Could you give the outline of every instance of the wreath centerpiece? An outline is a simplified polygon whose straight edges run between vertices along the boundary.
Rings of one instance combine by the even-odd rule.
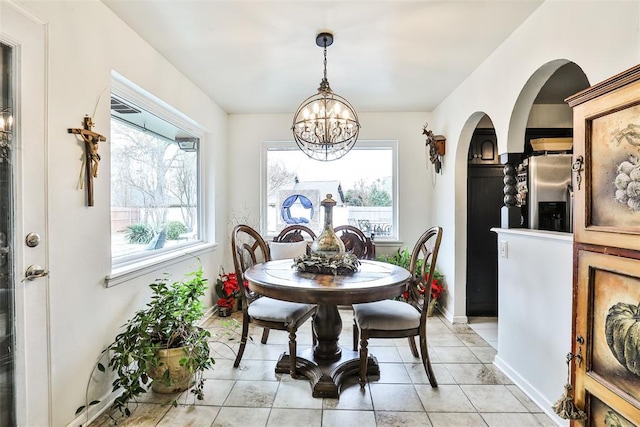
[[[348,275],[357,272],[360,264],[359,260],[353,253],[348,253],[335,257],[325,257],[327,256],[313,254],[309,255],[304,255],[294,259],[294,264],[299,272],[303,272],[323,274],[342,275]]]

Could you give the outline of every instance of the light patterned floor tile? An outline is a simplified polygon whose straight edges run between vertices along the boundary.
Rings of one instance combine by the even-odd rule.
[[[428,413],[433,427],[487,427],[487,425],[479,414],[475,413]],[[510,427],[516,427],[515,425]]]
[[[275,399],[273,403],[273,408],[293,408],[316,409],[322,409],[322,399],[313,398],[310,392],[310,385],[309,381],[305,379],[297,380],[281,381],[276,393]]]
[[[279,383],[272,381],[237,381],[233,387],[224,403],[225,406],[252,407],[271,407],[275,398]]]
[[[477,364],[445,364],[447,369],[453,377],[457,384],[508,384],[512,382],[507,377],[493,365],[475,363]]]
[[[469,347],[469,349],[482,363],[489,364],[493,363],[497,353],[496,349],[490,346],[484,347]]]
[[[210,406],[199,406],[189,405],[185,406],[181,405],[180,406],[171,408],[162,419],[158,425],[158,427],[173,427],[177,426],[186,427],[210,427],[220,411],[220,407]]]
[[[476,410],[470,401],[458,385],[441,385],[437,388],[433,388],[429,385],[415,385],[418,394],[426,411],[429,412],[476,412]]]
[[[220,411],[212,425],[212,427],[265,427],[267,424],[270,412],[270,408],[256,408],[236,407],[224,406]]]
[[[340,395],[338,399],[333,399],[327,398],[323,399],[323,409],[358,410],[373,410],[373,404],[370,391],[368,384],[362,389],[356,377],[351,377],[344,382]]]
[[[421,401],[413,385],[395,384],[383,384],[369,383],[374,407],[375,411],[424,411]]]
[[[204,400],[198,401],[188,393],[178,394],[179,407],[157,404],[174,397],[149,393],[142,399],[148,401],[132,407],[133,417],[118,419],[118,426],[153,427],[157,426],[204,427],[350,427],[393,427],[400,426],[423,427],[500,427],[556,426],[550,418],[499,370],[492,363],[497,351],[483,337],[482,333],[497,333],[497,327],[489,322],[472,324],[473,328],[461,324],[451,325],[441,316],[430,317],[427,323],[430,359],[439,387],[431,388],[420,359],[411,354],[407,339],[371,339],[368,347],[377,358],[381,369],[381,377],[373,379],[361,388],[356,374],[345,379],[339,399],[312,398],[310,382],[306,378],[292,379],[288,374],[275,374],[275,364],[282,353],[288,351],[288,337],[286,332],[272,330],[267,345],[259,343],[263,329],[251,325],[249,342],[239,368],[232,368],[240,341],[238,329],[232,327],[234,319],[241,319],[237,312],[230,318],[224,318],[228,326],[222,325],[222,319],[213,316],[205,326],[223,342],[210,343],[216,363],[213,369],[205,373]],[[352,310],[342,309],[343,332],[339,340],[343,348],[350,350],[352,343]],[[311,341],[311,323],[307,322],[299,329],[298,346],[300,350],[309,348]],[[92,423],[91,427],[115,425],[106,412]]]
[[[405,365],[411,379],[414,384],[430,384],[425,370],[422,364],[407,364]],[[456,384],[455,380],[443,364],[432,364],[432,368],[438,385],[452,384]]]
[[[506,413],[482,413],[481,415],[489,427],[511,427],[515,426],[522,427],[540,427],[540,425],[536,419],[532,414]]]
[[[477,410],[479,412],[528,412],[527,410],[504,385],[462,385],[461,388]]]
[[[376,411],[375,415],[378,426],[391,427],[405,427],[409,426],[414,427],[431,427],[432,425],[426,413],[418,412],[400,412]]]
[[[232,380],[227,380],[207,379],[204,384],[203,393],[203,400],[196,400],[195,405],[201,405],[222,406],[234,385],[236,381]]]
[[[479,359],[473,354],[469,348],[465,347],[433,347],[434,351],[438,358],[441,363],[480,363]]]
[[[404,364],[400,363],[379,363],[380,373],[380,378],[375,382],[380,383],[396,383],[394,384],[403,383],[411,383],[411,379]]]
[[[322,427],[356,427],[375,426],[375,416],[374,412],[370,411],[335,410],[323,410]]]
[[[269,418],[267,423],[267,427],[321,427],[322,423],[322,410],[316,409],[301,409],[279,408],[273,408],[270,413]]]

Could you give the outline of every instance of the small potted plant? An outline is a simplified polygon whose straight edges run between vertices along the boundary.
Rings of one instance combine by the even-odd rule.
[[[214,360],[210,355],[209,340],[212,334],[198,324],[204,312],[204,304],[200,301],[207,288],[207,280],[203,276],[203,270],[201,265],[197,270],[187,273],[182,280],[171,282],[169,274],[149,285],[152,291],[151,300],[144,309],[137,311],[132,318],[123,325],[122,330],[105,350],[109,356],[108,366],[117,375],[113,385],[113,391],[123,390],[112,405],[126,416],[130,415],[128,404],[147,391],[147,386],[157,393],[172,393],[186,390],[193,385],[191,391],[198,399],[203,400],[203,372],[213,366]],[[104,373],[106,368],[100,362],[96,368]],[[75,413],[81,412],[86,406],[81,406]],[[89,405],[96,404],[100,401],[93,401]]]
[[[239,284],[235,273],[225,273],[224,269],[220,266],[219,275],[215,286],[215,290],[218,297],[217,303],[218,309],[218,315],[221,317],[227,317],[234,311],[240,310],[243,308],[238,305],[241,303]]]

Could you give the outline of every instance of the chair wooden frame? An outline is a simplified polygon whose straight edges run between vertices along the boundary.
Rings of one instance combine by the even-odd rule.
[[[338,237],[342,240],[345,245],[345,250],[348,252],[352,252],[358,259],[364,259],[375,260],[375,245],[371,238],[366,236],[359,228],[351,225],[342,225],[334,227],[334,231]]]
[[[265,345],[270,329],[289,331],[289,340],[290,368],[291,377],[296,377],[296,357],[297,351],[296,334],[298,326],[302,324],[316,313],[317,307],[313,306],[295,321],[290,323],[258,319],[249,315],[250,305],[260,298],[265,298],[251,291],[248,287],[244,286],[244,272],[250,267],[258,263],[270,261],[270,252],[267,244],[258,232],[249,226],[240,224],[234,227],[231,238],[232,254],[237,280],[240,285],[243,317],[241,343],[234,364],[236,369],[239,365],[247,344],[249,325],[251,323],[264,328],[261,341]],[[282,304],[291,305],[292,310],[305,304],[277,301]]]
[[[286,227],[276,236],[273,239],[274,242],[289,243],[303,241],[311,242],[316,239],[316,234],[308,227],[303,225],[295,224]]]
[[[414,337],[419,335],[420,351],[421,359],[430,383],[433,388],[437,387],[437,381],[430,362],[427,343],[427,320],[428,304],[431,297],[430,288],[436,265],[437,256],[442,237],[442,227],[434,226],[426,231],[418,240],[412,252],[409,270],[412,274],[412,281],[409,288],[410,292],[409,302],[393,301],[393,303],[404,304],[409,304],[420,312],[420,321],[418,327],[409,329],[391,330],[367,329],[360,328],[357,321],[358,305],[380,304],[377,302],[354,305],[353,348],[357,350],[358,336],[360,341],[360,383],[363,388],[366,381],[368,350],[368,338],[401,338],[408,337],[414,357],[418,357],[417,349],[415,344]],[[426,286],[425,299],[421,301],[418,294],[417,287],[418,283]],[[388,312],[389,318],[393,318],[394,312]],[[417,269],[419,260],[422,260],[421,267]],[[433,242],[432,248],[428,245]]]

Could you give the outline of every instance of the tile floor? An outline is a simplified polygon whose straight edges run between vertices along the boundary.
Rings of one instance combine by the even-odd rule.
[[[497,317],[472,317],[468,319],[469,327],[488,343],[490,345],[497,350],[498,346],[498,321]]]
[[[150,392],[144,396],[143,401],[132,407],[132,417],[117,420],[119,426],[154,426],[263,427],[267,426],[290,427],[369,427],[422,426],[445,427],[501,427],[556,426],[553,422],[504,375],[491,364],[497,351],[468,325],[452,325],[445,319],[438,316],[430,317],[428,324],[430,353],[439,388],[431,388],[419,359],[413,358],[406,339],[396,340],[371,339],[369,347],[380,363],[381,376],[361,390],[355,377],[349,380],[339,399],[312,398],[309,382],[305,379],[294,380],[287,374],[274,374],[275,361],[287,347],[287,333],[280,331],[272,331],[267,345],[260,344],[261,329],[249,329],[254,342],[248,344],[240,368],[232,368],[238,338],[222,325],[222,319],[214,316],[206,323],[219,340],[211,344],[216,362],[214,369],[206,373],[205,399],[194,402],[188,393],[178,396],[178,407],[164,404],[168,397]],[[345,347],[351,346],[351,309],[341,309],[343,327],[340,344]],[[298,336],[299,349],[311,344],[311,329],[308,321],[300,330]],[[106,412],[92,423],[92,427],[114,425]]]

